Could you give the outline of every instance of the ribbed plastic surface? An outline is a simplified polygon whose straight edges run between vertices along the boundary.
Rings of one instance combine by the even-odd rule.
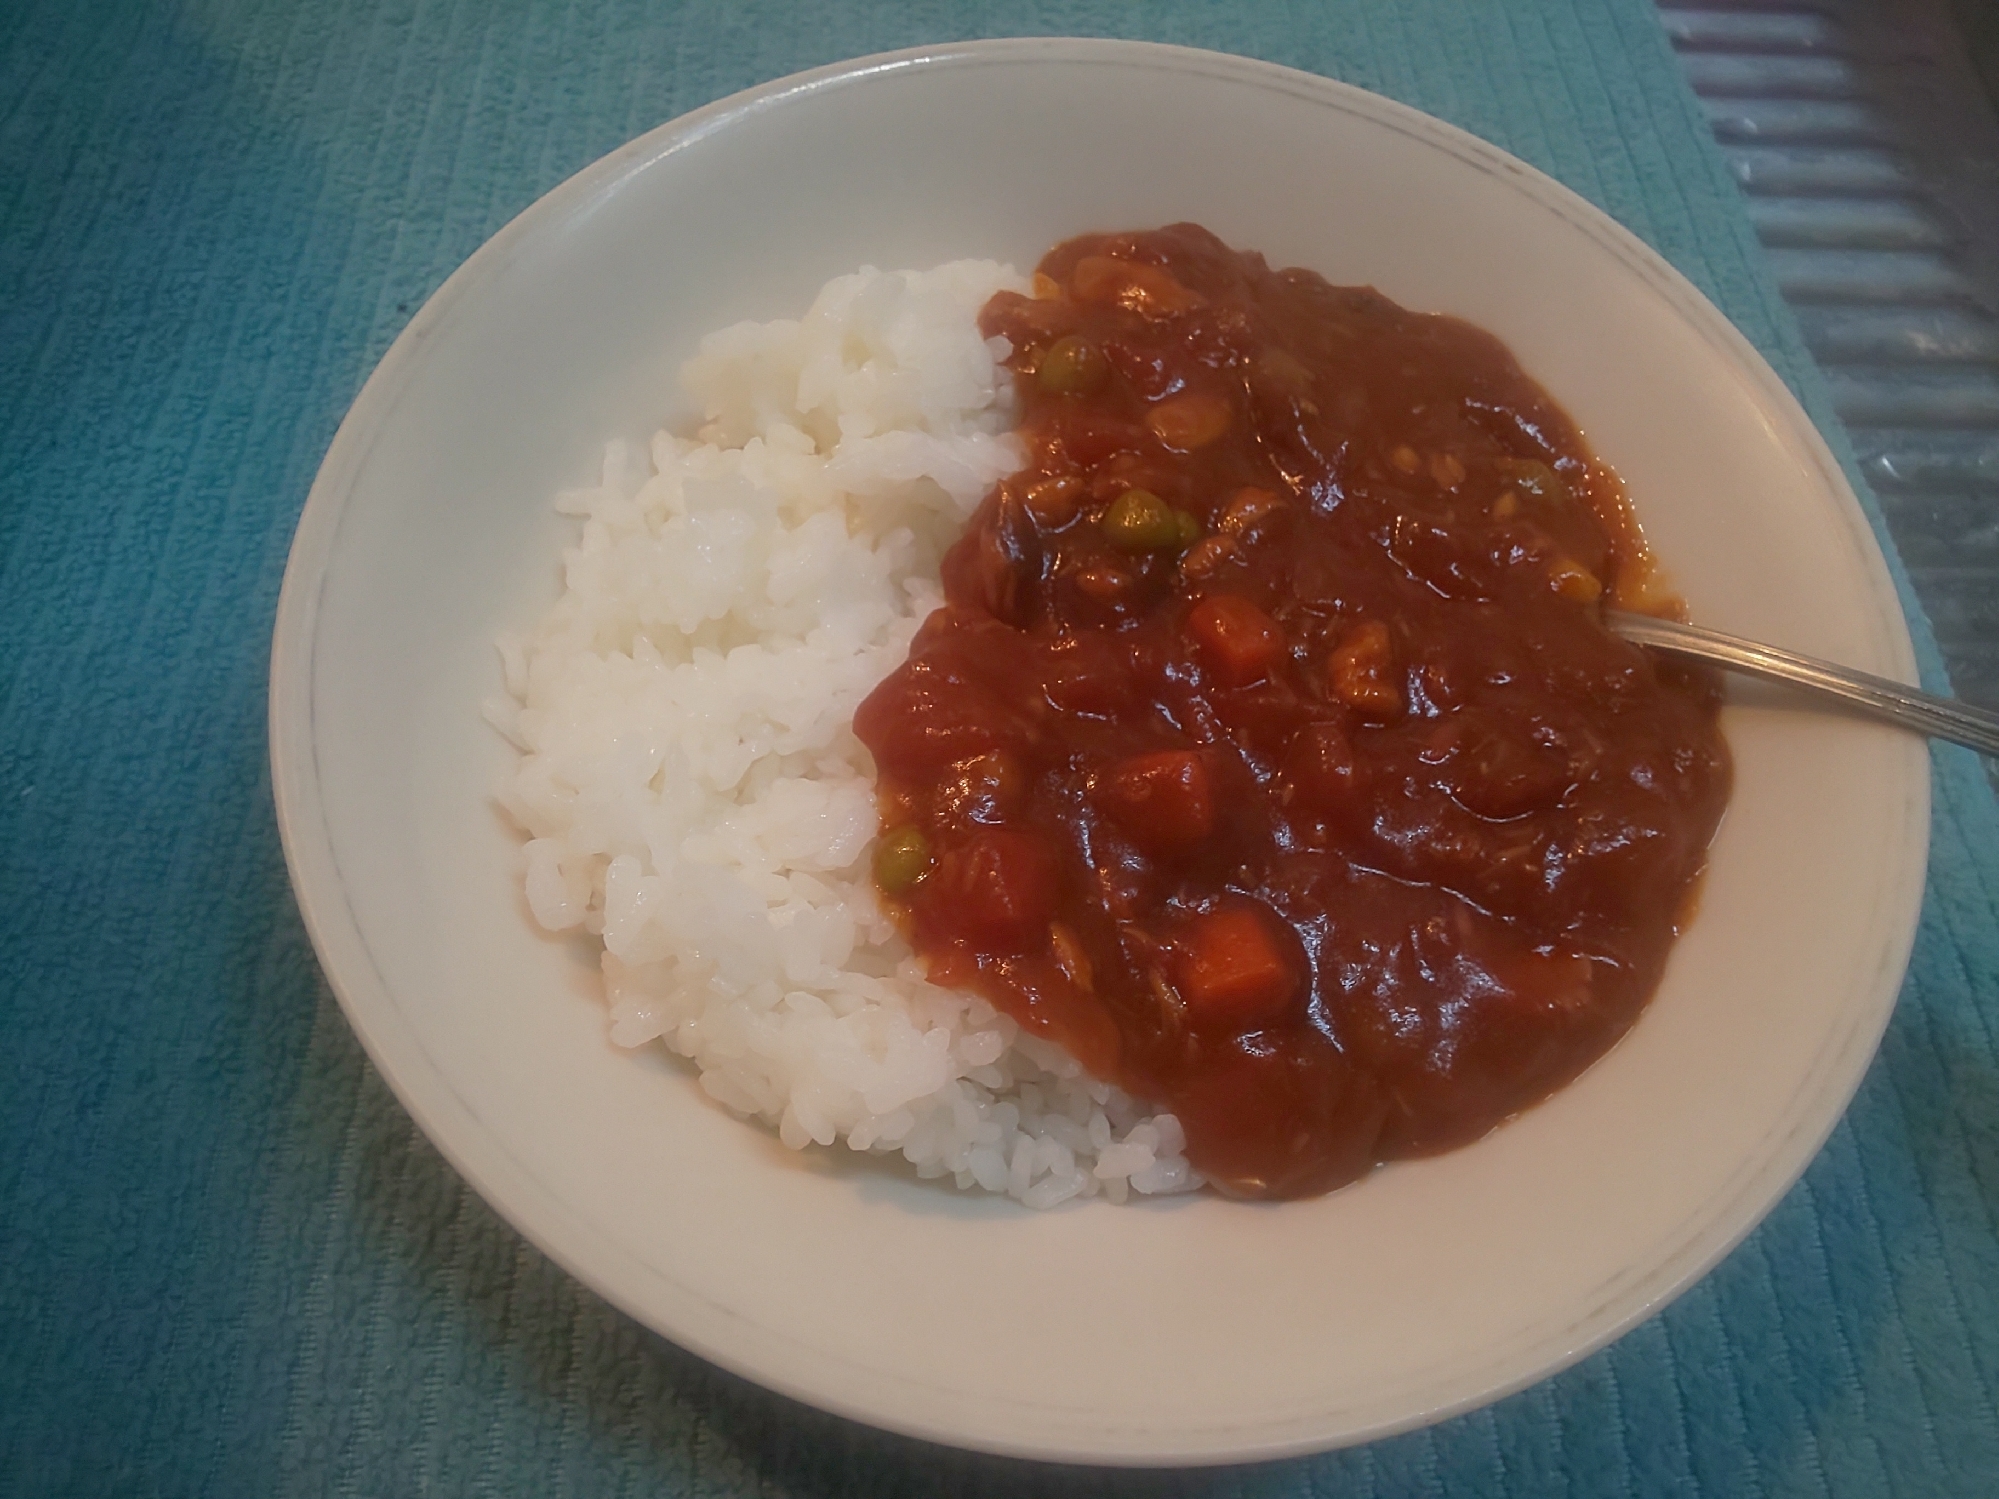
[[[1668,31],[1711,122],[1810,348],[1822,367],[1937,636],[1959,695],[1999,705],[1999,126],[1943,0],[1794,0],[1783,2],[1661,7]]]

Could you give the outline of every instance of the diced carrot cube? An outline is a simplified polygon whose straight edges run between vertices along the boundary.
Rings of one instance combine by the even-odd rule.
[[[1210,669],[1225,686],[1246,686],[1263,678],[1286,651],[1282,629],[1268,614],[1247,600],[1233,595],[1210,595],[1194,605],[1186,624]]]
[[[1275,1018],[1290,1002],[1298,986],[1298,974],[1280,945],[1273,919],[1258,906],[1245,904],[1225,907],[1194,919],[1179,942],[1178,980],[1181,995],[1193,1013],[1240,1024]]]
[[[1184,847],[1203,841],[1214,829],[1215,812],[1208,768],[1203,756],[1192,750],[1167,750],[1133,756],[1116,763],[1099,779],[1098,797],[1118,823],[1142,844],[1158,847]]]

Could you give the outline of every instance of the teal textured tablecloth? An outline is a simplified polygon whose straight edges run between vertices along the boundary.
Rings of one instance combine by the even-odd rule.
[[[1651,7],[1643,0],[1382,0],[1256,5],[938,0],[827,6],[579,0],[185,0],[0,2],[0,1494],[1333,1495],[1999,1495],[1999,817],[1970,756],[1939,751],[1931,885],[1909,982],[1880,1056],[1826,1150],[1759,1231],[1689,1295],[1605,1352],[1493,1408],[1371,1447],[1246,1470],[1129,1474],[1053,1469],[939,1451],[806,1410],[718,1372],[635,1326],[554,1269],[455,1178],[369,1069],[320,978],[285,883],[265,771],[264,676],[277,589],[292,528],[321,454],[367,371],[425,296],[494,229],[563,177],[637,132],[744,85],[855,54],[975,34],[1120,33],[1244,53],[1354,81],[1459,123],[1557,175],[1657,245],[1767,352],[1844,455],[1845,445]],[[1912,612],[1926,673],[1937,674],[1926,624]]]

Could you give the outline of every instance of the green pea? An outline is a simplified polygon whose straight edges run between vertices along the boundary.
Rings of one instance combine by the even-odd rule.
[[[1129,552],[1163,550],[1180,545],[1182,532],[1178,514],[1157,495],[1142,489],[1132,489],[1124,492],[1105,512],[1100,522],[1101,529],[1114,546]]]
[[[1201,538],[1204,530],[1200,522],[1190,511],[1174,511],[1175,519],[1178,531],[1177,544],[1183,548],[1190,546]]]
[[[899,895],[919,883],[929,872],[932,859],[928,840],[920,829],[911,824],[893,830],[884,836],[877,848],[873,864],[875,880],[881,890],[890,895]]]
[[[1086,394],[1101,385],[1110,371],[1104,354],[1095,344],[1078,335],[1069,335],[1055,341],[1042,354],[1036,368],[1036,377],[1042,389],[1053,394]]]

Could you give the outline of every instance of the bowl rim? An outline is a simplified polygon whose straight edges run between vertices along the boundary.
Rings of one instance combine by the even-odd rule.
[[[295,529],[275,617],[268,680],[268,728],[273,798],[291,887],[323,972],[357,1038],[399,1102],[450,1164],[515,1230],[598,1296],[697,1355],[772,1390],[824,1410],[909,1436],[1009,1457],[1134,1466],[1229,1463],[1293,1456],[1379,1439],[1482,1407],[1555,1374],[1613,1341],[1680,1295],[1742,1241],[1801,1176],[1848,1107],[1895,1005],[1923,901],[1931,787],[1926,755],[1912,790],[1897,866],[1914,866],[1876,984],[1874,1023],[1851,1029],[1815,1091],[1838,1094],[1840,1103],[1772,1138],[1767,1157],[1644,1274],[1585,1310],[1543,1358],[1434,1405],[1362,1426],[1326,1431],[1290,1418],[1263,1431],[1207,1432],[1193,1442],[1133,1445],[1123,1432],[1091,1445],[1009,1439],[902,1414],[886,1403],[795,1375],[727,1336],[736,1319],[727,1307],[706,1302],[705,1326],[665,1325],[601,1267],[605,1249],[646,1280],[667,1281],[561,1204],[493,1142],[402,1020],[343,890],[320,789],[313,681],[321,602],[349,495],[397,399],[474,290],[503,275],[542,224],[576,219],[656,163],[748,118],[817,94],[916,70],[1074,64],[1165,70],[1281,92],[1366,118],[1519,185],[1524,196],[1585,234],[1659,293],[1780,413],[1852,532],[1888,629],[1893,676],[1913,681],[1916,663],[1906,620],[1873,528],[1824,437],[1761,353],[1695,285],[1631,231],[1559,181],[1467,131],[1400,102],[1333,78],[1233,54],[1152,42],[1056,36],[944,42],[853,58],[757,84],[658,125],[574,173],[514,216],[444,280],[391,343],[359,391],[324,456]]]

